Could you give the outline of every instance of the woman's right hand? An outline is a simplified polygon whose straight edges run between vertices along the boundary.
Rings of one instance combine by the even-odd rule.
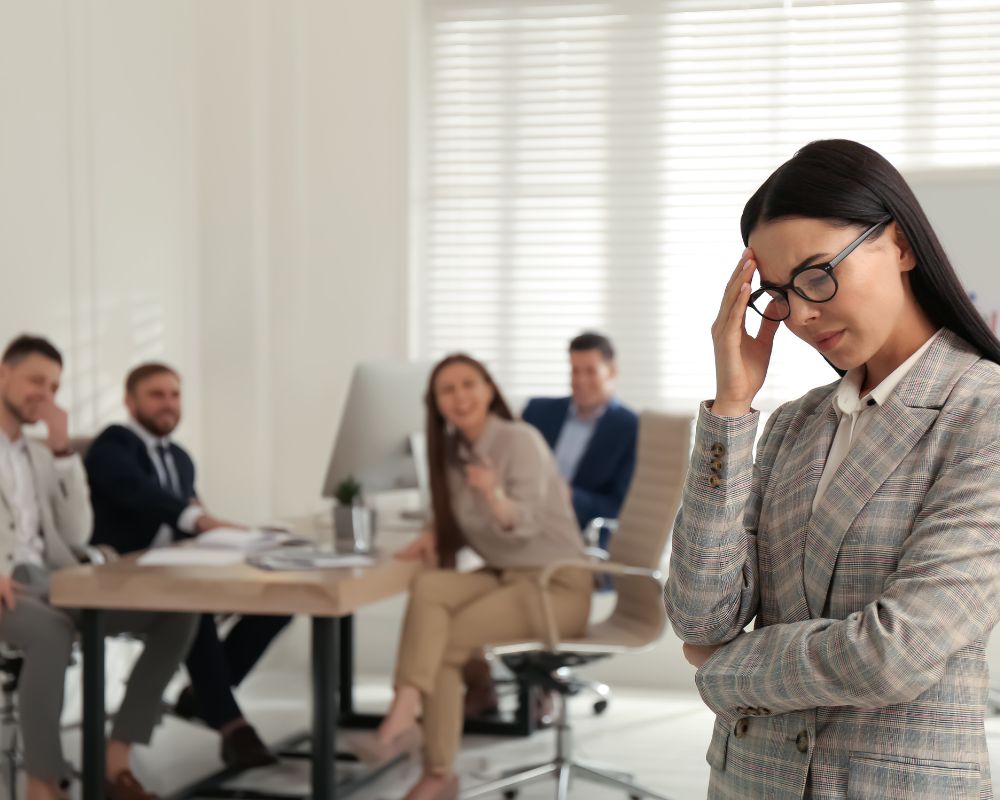
[[[436,536],[434,530],[425,530],[407,546],[395,554],[396,558],[404,560],[420,560],[429,566],[435,566],[439,563],[436,544]]]
[[[712,327],[716,366],[716,395],[711,411],[718,416],[741,416],[749,412],[754,398],[763,385],[771,355],[774,337],[780,323],[763,318],[757,337],[752,337],[746,332],[745,320],[749,299],[751,278],[757,265],[752,251],[749,247],[744,250],[737,267],[727,284],[718,315]]]

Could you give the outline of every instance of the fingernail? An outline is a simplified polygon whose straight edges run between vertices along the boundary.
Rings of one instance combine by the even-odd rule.
[[[752,266],[753,262],[750,258],[748,260],[744,262],[743,269],[745,271]]]
[[[749,292],[750,287],[750,283],[743,283],[741,287],[741,292]]]

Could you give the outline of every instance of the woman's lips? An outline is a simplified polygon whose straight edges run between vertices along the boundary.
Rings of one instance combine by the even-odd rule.
[[[828,334],[816,340],[815,343],[816,348],[822,352],[832,349],[838,345],[842,339],[845,332],[846,331],[842,330],[831,334]]]

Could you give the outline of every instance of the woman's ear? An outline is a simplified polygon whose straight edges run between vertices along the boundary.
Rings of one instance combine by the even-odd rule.
[[[897,260],[898,266],[900,272],[908,272],[914,269],[916,265],[916,258],[912,248],[905,234],[897,222],[893,221],[888,225],[888,232],[891,238],[893,253]]]

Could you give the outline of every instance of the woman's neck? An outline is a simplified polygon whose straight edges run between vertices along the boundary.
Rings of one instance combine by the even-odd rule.
[[[478,440],[485,430],[489,419],[489,413],[483,418],[477,422],[464,427],[459,427],[459,431],[463,438],[471,444]]]
[[[921,311],[918,316],[897,329],[898,334],[894,336],[865,364],[866,372],[859,395],[863,397],[876,387],[933,336],[937,328]]]

